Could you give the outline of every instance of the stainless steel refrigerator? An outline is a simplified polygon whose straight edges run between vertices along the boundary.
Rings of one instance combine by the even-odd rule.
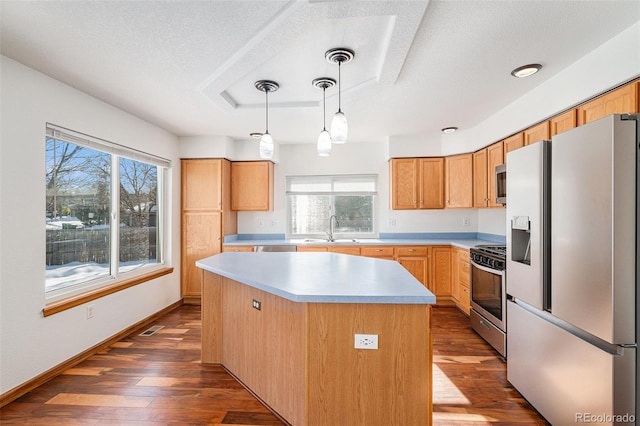
[[[640,370],[637,358],[637,333],[639,323],[638,260],[638,176],[639,116],[612,115],[552,137],[552,142],[541,141],[507,154],[507,269],[506,274],[507,310],[507,379],[551,424],[560,426],[577,423],[635,424],[639,398],[637,387]]]

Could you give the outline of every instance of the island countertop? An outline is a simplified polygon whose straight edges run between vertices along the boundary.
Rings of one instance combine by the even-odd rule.
[[[225,252],[196,262],[196,266],[202,269],[234,280],[280,297],[296,302],[325,303],[409,304],[436,304],[436,297],[403,267],[394,261],[332,253],[309,253],[287,252],[280,253],[260,252],[251,253],[235,252]]]

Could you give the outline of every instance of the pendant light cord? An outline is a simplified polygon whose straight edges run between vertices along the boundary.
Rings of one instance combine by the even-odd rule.
[[[323,88],[323,131],[326,131],[326,99],[325,95],[326,89],[326,85],[324,85]]]
[[[265,133],[268,134],[268,96],[269,90],[267,89],[265,90],[266,102],[266,122],[265,127],[266,129]]]
[[[339,61],[338,63],[339,67],[339,76],[338,80],[339,92],[338,91],[339,99],[339,107],[338,112],[341,112],[341,62],[343,61]]]

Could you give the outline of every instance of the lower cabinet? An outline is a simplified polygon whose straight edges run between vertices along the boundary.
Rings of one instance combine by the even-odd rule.
[[[453,300],[458,308],[468,315],[470,311],[470,259],[469,250],[456,247],[452,248],[452,278],[451,282],[452,286],[452,294]]]

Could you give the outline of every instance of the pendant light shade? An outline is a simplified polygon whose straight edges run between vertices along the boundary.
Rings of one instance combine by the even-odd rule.
[[[260,139],[259,148],[260,158],[267,159],[271,159],[273,156],[274,148],[274,144],[272,136],[268,133],[264,133]]]
[[[326,110],[325,106],[326,102],[326,98],[325,93],[327,88],[335,87],[335,80],[327,77],[313,79],[312,83],[314,86],[323,90],[323,129],[320,134],[317,141],[317,151],[319,156],[329,156],[331,149],[332,143],[332,139],[330,134],[326,129]]]
[[[330,134],[325,128],[320,134],[318,138],[317,145],[317,151],[319,156],[329,156],[331,151],[332,144],[332,140]]]
[[[353,50],[345,48],[335,48],[329,50],[325,53],[325,57],[329,63],[337,63],[339,74],[338,78],[339,92],[338,94],[339,104],[338,110],[334,116],[331,125],[331,138],[333,143],[340,144],[346,143],[348,134],[348,123],[345,115],[341,110],[341,64],[350,62],[354,58],[355,54]]]
[[[347,120],[345,115],[342,111],[338,111],[334,116],[331,123],[331,136],[333,143],[340,144],[346,143],[347,138],[348,134],[348,125]]]
[[[272,137],[268,131],[268,94],[279,89],[279,84],[276,82],[268,80],[259,80],[254,84],[257,89],[265,93],[265,112],[266,116],[265,123],[265,132],[261,135],[259,148],[260,158],[266,159],[270,159],[273,157],[274,149],[274,142]]]

